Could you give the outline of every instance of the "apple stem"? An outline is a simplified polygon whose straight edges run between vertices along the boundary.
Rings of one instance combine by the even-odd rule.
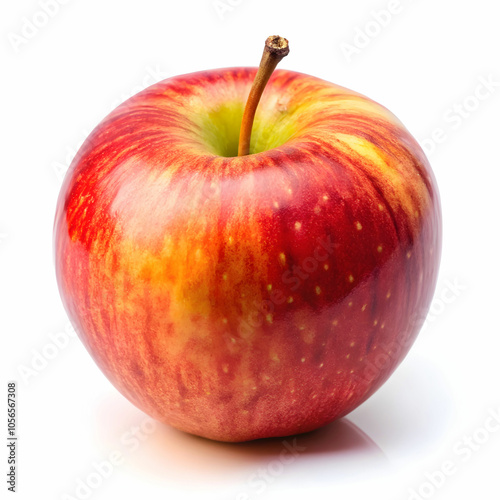
[[[289,52],[289,47],[288,40],[279,36],[271,36],[266,39],[264,50],[261,61],[247,100],[243,115],[239,139],[238,156],[248,155],[250,146],[251,134],[256,110],[265,87],[277,65]]]

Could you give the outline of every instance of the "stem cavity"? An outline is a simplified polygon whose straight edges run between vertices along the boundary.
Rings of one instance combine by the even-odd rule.
[[[238,152],[238,156],[244,156],[249,154],[251,134],[256,110],[266,85],[278,64],[289,52],[289,47],[288,40],[279,36],[271,36],[266,39],[264,50],[261,61],[247,100],[243,115],[239,139]]]

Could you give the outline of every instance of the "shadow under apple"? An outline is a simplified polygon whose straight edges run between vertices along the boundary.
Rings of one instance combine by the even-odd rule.
[[[263,439],[240,443],[227,443],[214,441],[182,432],[161,423],[151,424],[151,420],[118,395],[114,398],[101,400],[96,431],[101,451],[117,449],[123,454],[124,462],[120,468],[132,474],[142,476],[150,482],[177,484],[186,489],[199,488],[201,483],[214,487],[235,488],[247,484],[252,477],[268,477],[270,482],[278,481],[280,476],[286,475],[288,484],[297,482],[297,486],[322,481],[349,481],[359,474],[368,475],[382,468],[390,468],[389,461],[378,445],[364,432],[346,417],[314,431],[293,436]],[[137,446],[128,446],[133,438]],[[121,422],[119,432],[116,425],[117,419]]]

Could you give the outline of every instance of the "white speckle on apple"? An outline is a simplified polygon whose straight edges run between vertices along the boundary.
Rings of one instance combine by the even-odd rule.
[[[302,359],[301,357],[301,362],[305,362],[305,357],[303,357]]]
[[[362,230],[362,225],[358,220],[356,223],[356,229],[358,230]]]
[[[378,320],[374,320],[373,325],[374,326],[376,326],[378,324]]]
[[[315,291],[317,295],[321,294],[321,288],[318,286],[316,286],[315,289]]]
[[[329,269],[329,265],[328,264],[324,264],[324,266],[323,266],[325,271]]]
[[[298,220],[296,223],[295,221],[295,228],[296,230],[300,230],[302,225]]]
[[[351,275],[349,275],[348,279],[351,284],[354,280],[354,277],[351,273]]]
[[[377,247],[377,251],[380,253],[381,253],[383,249],[382,245],[380,245]]]

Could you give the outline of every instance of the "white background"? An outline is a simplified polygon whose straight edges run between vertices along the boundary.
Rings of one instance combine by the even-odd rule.
[[[424,498],[454,499],[499,498],[500,423],[493,424],[492,413],[500,419],[499,306],[499,145],[500,87],[498,9],[496,1],[417,0],[307,1],[229,0],[168,1],[164,0],[57,0],[48,18],[37,0],[3,2],[1,18],[1,107],[0,258],[3,392],[9,379],[18,381],[18,499],[110,498],[203,499],[325,498],[402,500]],[[278,461],[283,445],[280,439],[236,445],[212,442],[157,425],[122,397],[104,377],[68,326],[55,281],[52,250],[52,223],[62,174],[86,134],[123,99],[162,78],[203,69],[258,64],[265,37],[275,33],[289,38],[292,51],[281,67],[312,74],[364,93],[392,110],[426,148],[440,187],[444,224],[444,243],[440,277],[429,319],[407,359],[378,393],[343,420],[314,433],[295,438],[301,450],[293,461],[284,465]],[[111,458],[122,457],[111,471],[94,469]],[[380,11],[393,9],[389,21]],[[77,486],[90,481],[91,490]],[[6,446],[0,458],[6,464]]]

